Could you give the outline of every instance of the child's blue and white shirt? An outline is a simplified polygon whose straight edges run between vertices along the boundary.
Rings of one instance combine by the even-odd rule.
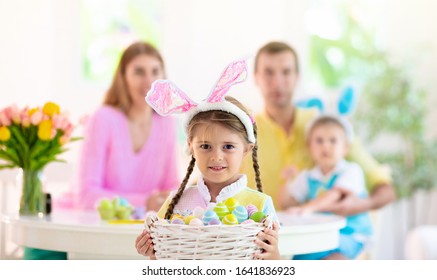
[[[322,193],[335,187],[346,189],[353,192],[353,193],[362,198],[367,197],[367,191],[365,187],[365,181],[363,171],[359,165],[345,160],[341,160],[337,164],[332,172],[324,176],[321,169],[317,166],[310,170],[305,170],[299,174],[293,182],[287,186],[289,194],[293,196],[298,202],[302,203],[314,199]],[[372,233],[372,226],[369,214],[367,212],[347,217],[346,227],[340,230],[340,234],[352,235],[357,240],[364,243]]]

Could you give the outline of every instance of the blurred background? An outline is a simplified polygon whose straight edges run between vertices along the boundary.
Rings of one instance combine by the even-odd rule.
[[[301,76],[296,99],[315,95],[332,101],[345,86],[353,85],[360,97],[358,109],[354,117],[354,124],[366,147],[392,171],[399,200],[374,214],[377,231],[374,244],[369,250],[367,258],[382,259],[402,259],[406,257],[406,240],[409,231],[420,225],[437,224],[437,195],[434,189],[437,185],[437,124],[437,82],[434,76],[437,71],[437,36],[433,29],[437,24],[437,2],[422,0],[361,0],[355,1],[291,0],[256,1],[144,0],[70,0],[10,1],[0,0],[0,107],[12,104],[36,106],[50,100],[59,103],[77,123],[98,108],[109,84],[122,50],[136,40],[149,41],[160,49],[166,63],[167,76],[196,100],[205,98],[224,67],[232,60],[243,57],[252,57],[261,46],[272,40],[283,41],[295,47],[300,58]],[[55,189],[54,193],[68,190],[73,176],[80,142],[76,142],[65,156],[69,164],[49,166],[45,175],[49,186],[55,182],[64,182],[63,187]],[[262,109],[262,100],[251,75],[247,82],[232,89],[232,93],[255,112]],[[3,182],[12,180],[16,171],[1,170],[0,177]],[[253,72],[253,58],[248,61]],[[2,199],[3,209],[8,201]]]

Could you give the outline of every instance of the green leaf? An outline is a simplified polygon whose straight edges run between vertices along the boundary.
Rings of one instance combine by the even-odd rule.
[[[0,150],[0,158],[10,162],[10,163],[21,167],[22,166],[22,162],[21,161],[14,150],[12,149],[7,149],[5,150]]]
[[[4,165],[0,165],[0,170],[3,169],[9,168],[13,168],[18,167],[16,165],[12,164],[2,164]]]
[[[18,141],[18,142],[24,150],[26,154],[28,153],[29,149],[28,143],[25,140],[22,135],[20,129],[16,126],[14,125],[10,127],[11,133]]]

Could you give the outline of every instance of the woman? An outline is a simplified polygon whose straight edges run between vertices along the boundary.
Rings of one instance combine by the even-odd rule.
[[[135,207],[144,207],[148,210],[158,210],[168,195],[168,190],[178,187],[176,149],[176,129],[174,120],[161,117],[152,110],[145,101],[146,94],[155,80],[165,78],[165,69],[163,60],[160,54],[152,45],[142,42],[137,42],[128,47],[123,53],[111,85],[105,97],[103,104],[88,121],[83,143],[83,148],[79,165],[78,190],[73,199],[67,194],[65,198],[55,202],[58,207],[66,208],[73,207],[81,209],[95,209],[98,201],[102,198],[111,198],[118,196],[126,199]],[[67,259],[66,253],[32,248],[24,248],[24,259]]]
[[[135,207],[146,206],[147,210],[157,210],[170,190],[178,186],[176,150],[176,128],[174,119],[163,118],[154,112],[145,101],[145,97],[151,86],[155,80],[165,78],[165,69],[163,60],[158,50],[148,43],[138,42],[129,46],[123,53],[111,85],[104,99],[103,105],[89,120],[86,128],[79,170],[79,190],[76,199],[77,208],[88,209],[95,209],[98,200],[105,197],[110,198],[117,196],[125,198]]]

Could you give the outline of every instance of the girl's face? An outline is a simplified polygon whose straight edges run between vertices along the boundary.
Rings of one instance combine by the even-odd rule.
[[[332,170],[339,161],[343,159],[347,152],[348,144],[347,146],[346,135],[344,129],[338,125],[332,124],[326,124],[324,125],[316,126],[310,133],[309,145],[310,151],[312,157],[323,172],[328,172]]]
[[[142,54],[137,56],[129,62],[126,67],[125,76],[126,81],[130,96],[135,107],[143,107],[147,106],[145,99],[146,94],[150,89],[152,84],[155,80],[164,78],[164,70],[161,63],[159,59],[153,56]]]
[[[193,138],[188,143],[191,151],[196,161],[197,166],[202,174],[206,185],[209,187],[224,187],[238,180],[240,167],[245,155],[253,149],[253,144],[247,144],[240,134],[229,129],[219,124],[199,124],[195,129]]]

